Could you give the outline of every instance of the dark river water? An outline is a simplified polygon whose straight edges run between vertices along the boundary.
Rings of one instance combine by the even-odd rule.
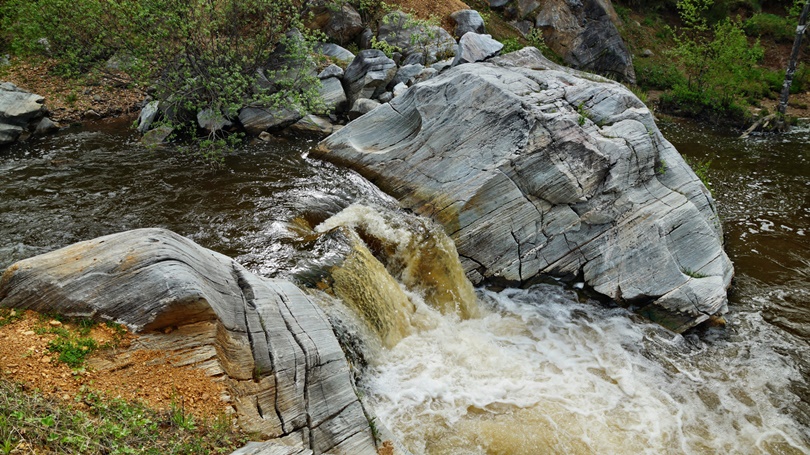
[[[380,419],[415,454],[658,453],[810,453],[810,139],[809,127],[784,136],[736,139],[735,134],[680,121],[660,121],[662,132],[683,154],[696,161],[711,161],[708,173],[725,229],[727,249],[736,269],[726,327],[674,335],[619,308],[606,308],[584,301],[562,287],[544,285],[524,290],[477,290],[483,317],[463,322],[425,309],[425,327],[375,359],[361,384]],[[15,261],[80,241],[133,228],[165,227],[234,258],[261,275],[296,278],[328,251],[321,245],[302,240],[301,226],[313,227],[353,203],[392,205],[392,201],[355,173],[305,156],[314,141],[278,139],[275,143],[255,143],[227,158],[219,169],[208,168],[170,149],[147,150],[139,146],[126,121],[95,124],[0,151],[0,271]]]

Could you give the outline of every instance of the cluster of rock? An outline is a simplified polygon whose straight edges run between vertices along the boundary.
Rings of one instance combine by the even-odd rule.
[[[31,134],[47,134],[59,129],[57,125],[47,117],[47,111],[44,105],[44,97],[27,92],[8,82],[0,82],[0,146],[6,145],[25,138]]]
[[[496,280],[526,284],[541,275],[566,276],[583,281],[601,294],[636,307],[640,313],[680,333],[725,310],[733,269],[723,249],[721,226],[710,194],[672,145],[663,138],[648,108],[624,86],[606,79],[553,64],[532,47],[483,62],[457,66],[408,90],[404,95],[358,119],[324,140],[314,155],[354,168],[406,207],[439,222],[455,242],[467,276],[475,283]]]
[[[196,114],[200,128],[210,131],[227,128],[240,128],[254,137],[284,130],[328,135],[340,128],[340,124],[360,116],[400,95],[408,87],[431,78],[453,66],[486,59],[498,55],[503,45],[485,34],[484,22],[479,13],[472,10],[460,10],[453,15],[457,23],[455,31],[458,41],[442,28],[416,21],[402,11],[393,11],[384,18],[376,34],[362,24],[360,16],[352,6],[346,4],[336,11],[316,2],[313,12],[312,27],[321,29],[333,42],[321,44],[317,50],[333,63],[324,68],[304,68],[300,70],[311,71],[320,81],[319,94],[324,104],[314,112],[306,112],[292,104],[276,108],[249,105],[242,108],[236,118],[227,119],[217,112],[202,111]],[[155,100],[142,108],[137,127],[144,135],[144,143],[151,144],[163,142],[173,132],[167,127],[152,128],[158,117],[166,114],[166,109]],[[356,55],[337,43],[357,43],[362,50]],[[384,44],[394,50],[389,57],[381,50],[371,47],[376,41]]]
[[[326,316],[312,298],[288,281],[260,278],[230,259],[169,231],[158,229],[142,229],[97,238],[18,262],[7,269],[0,279],[0,306],[120,322],[137,332],[152,332],[142,338],[148,347],[173,350],[172,356],[182,364],[196,365],[225,384],[229,400],[242,429],[276,441],[247,447],[241,453],[318,454],[377,454],[375,438],[352,382],[350,367]]]
[[[566,64],[574,68],[606,75],[617,80],[634,83],[636,79],[631,54],[621,38],[616,26],[621,21],[609,0],[489,0],[490,6],[512,21],[512,25],[527,36],[538,31],[542,34],[545,44],[558,55],[562,57]]]

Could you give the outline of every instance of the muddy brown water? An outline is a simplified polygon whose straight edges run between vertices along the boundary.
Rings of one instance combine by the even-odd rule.
[[[378,360],[363,384],[381,419],[416,453],[542,453],[535,450],[580,453],[810,453],[810,178],[810,127],[800,128],[787,135],[737,140],[736,133],[680,121],[659,121],[663,134],[689,159],[711,162],[708,173],[725,231],[727,249],[736,269],[727,326],[675,337],[619,309],[581,303],[571,291],[546,285],[527,290],[477,291],[486,315],[478,321],[451,321],[437,314],[433,328],[405,339],[400,354],[394,349]],[[15,261],[97,236],[140,227],[165,227],[234,258],[261,275],[296,278],[331,252],[328,244],[301,237],[301,225],[311,227],[356,202],[391,206],[393,202],[356,173],[307,157],[312,141],[292,138],[253,144],[228,157],[218,170],[202,166],[172,149],[143,149],[126,121],[95,124],[0,150],[0,270]],[[458,341],[475,347],[462,353],[452,348]],[[480,335],[485,331],[495,334],[490,340]]]

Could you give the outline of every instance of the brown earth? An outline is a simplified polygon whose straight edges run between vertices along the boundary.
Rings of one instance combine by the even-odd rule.
[[[229,406],[220,398],[224,391],[224,386],[205,375],[203,371],[192,366],[172,366],[165,352],[135,348],[139,336],[129,333],[122,334],[104,324],[95,325],[89,334],[99,346],[111,342],[114,346],[94,352],[86,361],[90,366],[95,362],[108,362],[127,355],[126,361],[118,364],[116,369],[95,372],[92,366],[75,370],[57,360],[57,354],[48,350],[48,343],[58,336],[46,331],[58,326],[76,334],[78,327],[72,323],[62,323],[27,310],[20,318],[0,327],[0,378],[22,384],[26,390],[37,390],[49,397],[55,398],[80,407],[85,406],[75,398],[86,390],[100,392],[109,397],[142,402],[157,410],[170,410],[173,405],[200,418],[216,418],[224,414]],[[0,324],[5,322],[0,315]]]

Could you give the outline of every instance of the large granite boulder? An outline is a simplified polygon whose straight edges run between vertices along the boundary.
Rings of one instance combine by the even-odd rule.
[[[482,17],[477,11],[469,9],[465,9],[454,12],[449,17],[455,22],[454,35],[457,38],[461,38],[465,33],[470,32],[481,34],[486,34],[484,19]]]
[[[341,44],[346,44],[352,42],[364,29],[361,17],[359,13],[354,7],[347,3],[336,5],[332,2],[321,0],[314,0],[310,6],[311,18],[308,25],[311,28],[321,30],[331,40]]]
[[[453,62],[453,66],[466,63],[480,62],[497,55],[503,47],[503,44],[494,39],[489,35],[483,35],[472,32],[468,32],[460,39],[457,53]]]
[[[0,86],[0,145],[8,144],[17,140],[26,130],[31,129],[37,125],[46,112],[44,105],[44,97],[27,92],[8,82],[2,82]]]
[[[617,17],[609,0],[548,0],[536,4],[532,14],[536,26],[542,30],[545,42],[554,52],[563,57],[567,64],[576,68],[608,75],[618,80],[634,83],[636,79],[631,55],[623,41],[612,19]]]
[[[204,248],[181,236],[162,229],[141,229],[102,237],[18,262],[7,269],[0,279],[0,306],[20,308],[115,321],[125,324],[138,333],[179,326],[172,334],[184,334],[182,327],[195,324],[197,336],[209,343],[206,350],[195,349],[200,361],[206,361],[208,370],[220,370],[241,426],[246,432],[262,434],[266,439],[284,437],[285,444],[312,451],[307,453],[376,454],[374,439],[360,402],[353,389],[349,366],[326,317],[310,298],[290,282],[260,278],[225,256]],[[178,338],[173,344],[189,342]]]
[[[398,198],[403,206],[439,221],[455,241],[467,276],[475,283],[494,280],[525,284],[543,274],[581,279],[599,293],[637,308],[640,312],[674,330],[683,331],[726,309],[727,292],[734,271],[723,249],[721,228],[711,195],[669,142],[661,135],[648,108],[620,83],[561,67],[545,59],[535,48],[527,48],[483,63],[463,64],[410,88],[403,95],[359,118],[322,142],[315,155],[355,168],[385,191]]]

